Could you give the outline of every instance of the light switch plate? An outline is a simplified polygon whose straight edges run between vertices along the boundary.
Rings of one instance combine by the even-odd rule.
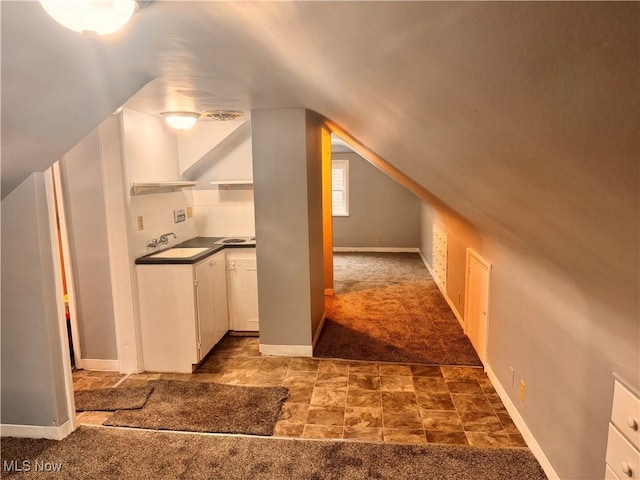
[[[178,210],[174,210],[174,223],[178,223],[183,222],[186,220],[186,216],[185,209],[176,209]]]
[[[144,229],[144,225],[143,216],[138,216],[137,219],[137,227],[138,231],[140,231]]]

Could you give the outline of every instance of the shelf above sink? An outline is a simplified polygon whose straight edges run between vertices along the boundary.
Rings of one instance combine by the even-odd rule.
[[[138,195],[148,193],[159,193],[168,191],[173,192],[177,191],[183,188],[187,188],[196,186],[198,182],[188,181],[165,181],[161,182],[137,182],[133,183],[132,192],[133,195]]]

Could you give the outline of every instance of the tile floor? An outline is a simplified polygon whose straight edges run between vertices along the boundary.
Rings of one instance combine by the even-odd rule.
[[[74,389],[133,387],[158,378],[257,386],[286,386],[291,393],[283,408],[282,416],[275,428],[275,436],[307,438],[346,439],[416,444],[434,443],[500,447],[526,447],[525,443],[483,370],[476,367],[454,367],[377,363],[290,357],[264,357],[259,355],[257,337],[226,337],[205,360],[194,374],[162,374],[146,373],[126,376],[107,372],[79,371],[73,373]],[[111,412],[85,412],[78,414],[78,423],[100,425],[109,418]]]

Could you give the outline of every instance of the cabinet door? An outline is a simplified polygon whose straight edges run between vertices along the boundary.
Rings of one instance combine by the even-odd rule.
[[[249,250],[243,253],[229,252],[227,259],[228,271],[228,290],[229,306],[230,328],[235,331],[259,331],[257,277],[255,250]]]
[[[197,312],[198,349],[199,351],[198,360],[201,360],[211,349],[217,341],[215,327],[215,301],[214,260],[210,258],[195,267]]]

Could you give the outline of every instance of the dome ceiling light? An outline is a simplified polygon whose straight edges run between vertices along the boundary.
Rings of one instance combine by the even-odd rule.
[[[136,11],[138,6],[135,0],[40,0],[40,4],[49,15],[65,27],[79,33],[105,35],[116,32],[128,22]]]
[[[186,130],[191,128],[195,125],[197,121],[201,114],[196,112],[176,111],[178,112],[164,112],[160,114],[164,117],[166,123],[171,127],[175,129],[182,130]]]
[[[203,112],[202,116],[205,118],[211,119],[219,121],[226,121],[233,120],[243,115],[243,112],[239,111],[219,110],[214,110],[210,111]]]

